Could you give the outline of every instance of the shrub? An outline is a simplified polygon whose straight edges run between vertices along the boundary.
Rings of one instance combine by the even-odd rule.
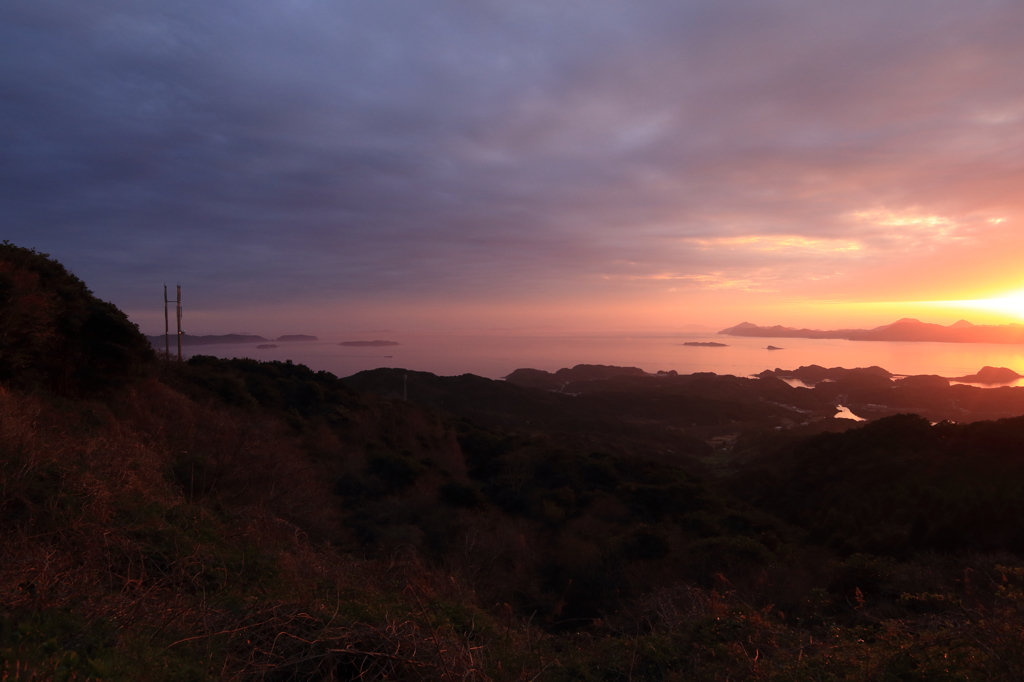
[[[701,539],[691,544],[687,550],[688,573],[691,578],[703,584],[709,584],[710,579],[717,573],[731,578],[742,576],[766,567],[772,558],[772,553],[755,539],[739,536],[724,536]]]
[[[483,495],[472,485],[455,481],[450,481],[439,487],[439,493],[440,499],[443,503],[453,507],[462,508],[475,508],[481,506],[484,501]]]

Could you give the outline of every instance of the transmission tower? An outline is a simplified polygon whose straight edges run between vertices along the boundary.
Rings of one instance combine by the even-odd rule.
[[[182,317],[181,294],[181,286],[177,284],[176,309],[177,335],[177,361],[182,362],[182,332],[181,323]],[[164,283],[165,323],[165,356],[170,359],[169,342],[169,321],[168,308],[170,301],[167,295],[167,285]]]

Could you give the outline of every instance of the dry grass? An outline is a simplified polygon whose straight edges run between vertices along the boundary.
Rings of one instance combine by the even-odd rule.
[[[354,562],[309,538],[338,532],[339,516],[324,476],[284,425],[220,406],[199,405],[155,382],[135,389],[110,409],[100,405],[70,405],[81,413],[68,418],[68,405],[0,389],[0,608],[12,630],[0,649],[3,680],[102,679],[95,666],[106,665],[119,679],[163,679],[171,674],[174,660],[203,661],[197,678],[281,680],[302,679],[486,680],[471,641],[424,605],[440,592],[422,565],[409,561]],[[202,469],[184,481],[182,461]],[[88,646],[108,662],[85,660]]]

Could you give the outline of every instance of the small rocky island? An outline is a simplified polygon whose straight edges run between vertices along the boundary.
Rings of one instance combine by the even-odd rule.
[[[1011,369],[1003,367],[998,368],[990,366],[986,366],[976,373],[976,374],[950,378],[951,380],[961,382],[989,384],[1009,383],[1021,378],[1021,375]]]
[[[691,341],[689,342],[685,342],[681,345],[685,346],[702,347],[726,347],[727,344],[716,342],[697,342]]]
[[[370,341],[343,341],[338,345],[352,347],[375,347],[396,346],[400,344],[394,341],[382,340],[372,340]]]

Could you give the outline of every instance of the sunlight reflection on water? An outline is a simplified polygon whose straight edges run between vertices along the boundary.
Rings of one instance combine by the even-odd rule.
[[[848,408],[842,405],[837,404],[835,408],[839,411],[834,416],[834,418],[849,419],[857,421],[865,421],[865,419],[856,415]]]

